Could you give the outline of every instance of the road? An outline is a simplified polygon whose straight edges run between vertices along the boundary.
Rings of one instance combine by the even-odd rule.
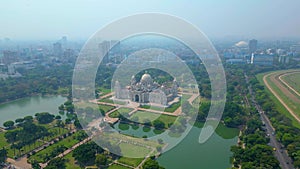
[[[275,130],[266,114],[265,114],[260,105],[256,102],[254,93],[253,92],[251,85],[250,86],[249,81],[247,76],[245,73],[245,78],[248,85],[249,92],[251,96],[251,99],[252,103],[260,114],[260,119],[261,119],[263,124],[265,124],[266,132],[270,139],[270,141],[269,145],[275,148],[274,155],[276,157],[280,164],[281,168],[286,169],[294,169],[291,158],[289,157],[287,152],[286,149],[283,148],[282,144],[277,141],[276,138],[275,134]]]

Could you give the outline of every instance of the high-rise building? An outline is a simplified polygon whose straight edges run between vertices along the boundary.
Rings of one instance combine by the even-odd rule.
[[[61,43],[57,42],[53,44],[53,52],[54,56],[61,56],[62,54],[62,47]]]
[[[109,62],[108,53],[111,47],[111,45],[110,41],[104,41],[100,43],[99,44],[98,46],[101,52],[102,57],[103,55],[103,59],[102,61],[103,63],[107,63]]]
[[[2,63],[6,64],[7,65],[13,63],[13,62],[17,62],[18,60],[18,53],[14,51],[4,50],[6,51],[3,51]]]
[[[249,51],[250,53],[254,53],[257,49],[257,45],[258,41],[254,39],[253,39],[249,41]]]

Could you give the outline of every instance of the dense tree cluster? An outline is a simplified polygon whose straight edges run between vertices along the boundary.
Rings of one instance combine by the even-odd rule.
[[[5,80],[0,79],[0,102],[3,102],[17,99],[22,98],[33,95],[40,94],[44,95],[47,94],[69,94],[71,86],[72,72],[73,68],[69,65],[57,65],[55,66],[47,67],[43,66],[39,66],[33,69],[21,69],[17,70],[24,76],[17,78],[9,78]]]
[[[3,147],[0,151],[0,164],[6,161],[7,155],[7,150],[4,148]],[[0,167],[1,167],[1,166],[0,165]]]
[[[73,156],[81,166],[84,166],[94,164],[94,163],[96,159],[96,153],[99,154],[103,153],[104,150],[95,143],[93,142],[89,142],[91,143],[88,143],[81,145],[74,150],[73,152]]]
[[[7,131],[4,136],[6,136],[5,137],[9,143],[12,143],[11,147],[13,148],[11,149],[17,149],[20,151],[24,146],[28,145],[35,144],[37,140],[44,137],[49,135],[49,134],[48,130],[44,127],[43,126],[39,126],[35,124],[31,121],[26,121],[22,123],[20,123],[18,124],[20,128],[20,129],[17,130]]]
[[[43,112],[41,113],[36,113],[35,116],[39,123],[42,124],[47,124],[53,122],[55,116],[47,112]]]
[[[62,158],[55,158],[51,160],[50,160],[48,164],[45,168],[46,169],[65,169],[66,167],[66,163],[65,165],[66,160]]]
[[[143,164],[142,168],[145,169],[164,169],[164,167],[159,166],[158,162],[150,158]]]

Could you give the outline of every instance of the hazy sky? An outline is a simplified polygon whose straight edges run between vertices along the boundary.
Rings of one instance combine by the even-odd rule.
[[[66,36],[70,39],[86,39],[103,26],[119,18],[137,13],[150,12],[158,12],[170,14],[183,18],[197,26],[201,30],[211,38],[233,37],[256,38],[265,38],[300,37],[300,0],[189,0],[105,0],[54,0],[50,1],[34,0],[0,0],[0,39],[7,37],[20,40],[27,39],[45,39],[54,40]]]

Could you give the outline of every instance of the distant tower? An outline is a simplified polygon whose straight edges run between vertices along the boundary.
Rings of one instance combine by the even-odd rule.
[[[254,39],[253,39],[249,41],[249,52],[252,53],[256,52],[257,48],[257,45],[258,41]]]
[[[120,98],[121,87],[119,81],[117,81],[116,80],[114,89],[115,93],[115,96],[116,98]]]
[[[67,44],[67,37],[65,36],[63,36],[60,41],[63,47],[66,48]]]
[[[57,42],[53,44],[53,52],[54,56],[61,56],[62,54],[62,47],[61,43]]]
[[[103,54],[103,60],[102,62],[106,63],[110,62],[109,61],[108,53],[111,47],[110,41],[104,41],[100,43],[99,43],[98,47],[99,47],[101,54],[102,56]]]

